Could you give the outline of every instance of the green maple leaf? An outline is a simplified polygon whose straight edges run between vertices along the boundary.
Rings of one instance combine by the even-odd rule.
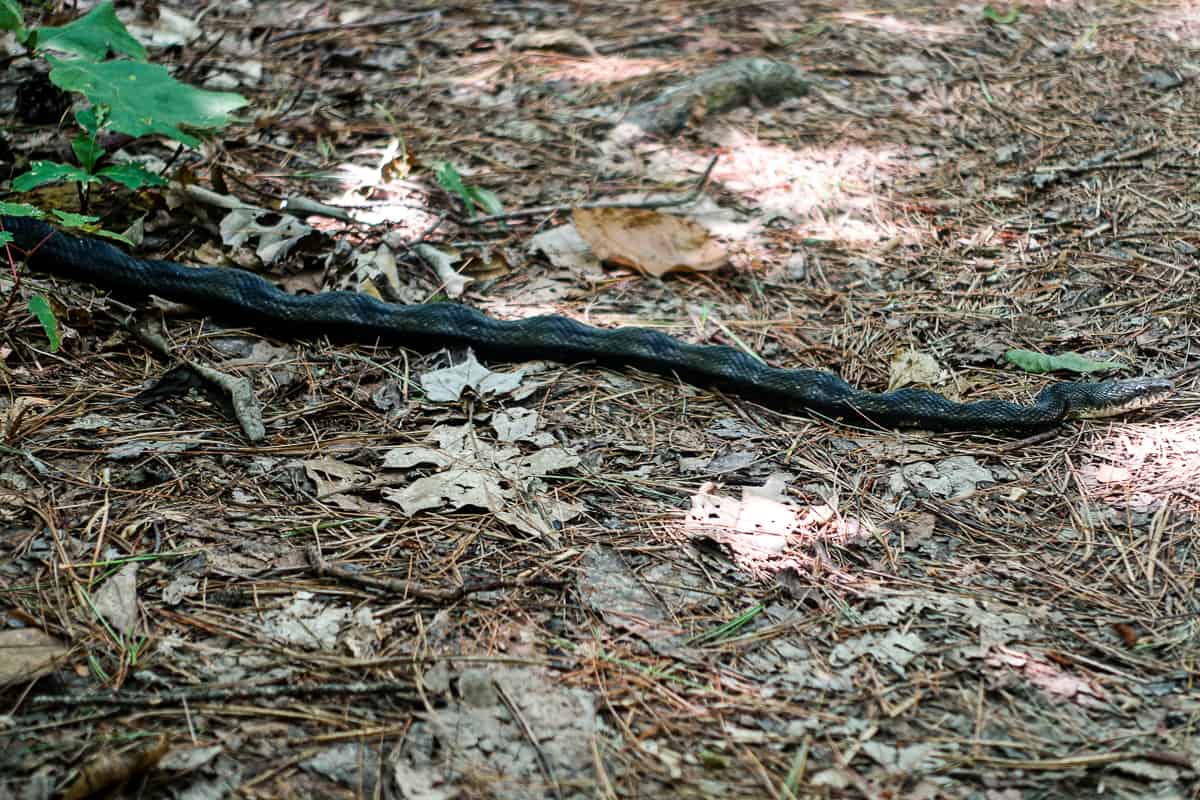
[[[246,105],[248,100],[237,94],[202,90],[177,81],[161,65],[124,61],[91,62],[80,60],[68,61],[46,56],[52,67],[50,78],[54,84],[67,91],[82,92],[94,104],[108,107],[108,127],[132,136],[163,135],[193,147],[200,145],[200,139],[183,129],[205,132],[229,124],[229,113]]]
[[[40,50],[51,49],[69,53],[97,62],[106,56],[110,50],[143,61],[147,58],[145,48],[133,37],[116,17],[111,3],[105,3],[96,7],[86,15],[63,26],[38,28],[34,33],[36,48]]]

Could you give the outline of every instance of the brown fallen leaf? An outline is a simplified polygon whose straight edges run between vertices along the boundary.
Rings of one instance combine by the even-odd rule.
[[[34,680],[51,671],[55,666],[68,652],[68,648],[57,639],[37,629],[29,628],[0,631],[0,687]]]
[[[895,356],[891,364],[888,391],[908,386],[934,386],[941,382],[943,372],[935,358],[929,354],[914,350],[908,349]]]
[[[14,443],[23,438],[22,428],[25,422],[32,422],[40,413],[35,409],[46,408],[54,404],[46,398],[17,397],[7,409],[0,416],[0,438],[7,442]]]
[[[78,776],[63,793],[63,800],[82,800],[112,787],[123,786],[133,778],[145,773],[154,768],[170,748],[167,736],[160,734],[156,739],[122,752],[105,751],[98,754],[81,767]]]
[[[672,271],[712,271],[727,263],[728,257],[723,246],[713,238],[704,227],[688,219],[648,210],[621,208],[574,209],[573,219],[576,229],[598,258],[638,269],[657,277]]]

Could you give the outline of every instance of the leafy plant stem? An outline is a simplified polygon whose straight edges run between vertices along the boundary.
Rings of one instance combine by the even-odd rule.
[[[3,244],[5,258],[7,259],[14,282],[12,289],[8,294],[3,308],[0,312],[0,319],[6,319],[17,296],[21,285],[21,276],[12,253],[13,243]],[[50,237],[48,236],[24,254],[26,258],[38,249]]]
[[[8,260],[14,283],[6,299],[2,310],[0,310],[0,319],[7,319],[9,313],[12,305],[18,293],[21,284],[20,275],[17,269],[8,245],[5,245],[5,255]]]

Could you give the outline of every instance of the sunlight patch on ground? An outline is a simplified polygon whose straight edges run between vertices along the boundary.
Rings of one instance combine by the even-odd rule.
[[[1187,42],[1190,36],[1192,40],[1190,43],[1193,48],[1198,45],[1194,38],[1200,30],[1200,3],[1195,0],[1185,0],[1181,2],[1164,3],[1154,14],[1159,26],[1145,26],[1156,27],[1164,33],[1170,40]]]
[[[851,244],[917,244],[928,238],[924,220],[915,220],[917,224],[895,217],[887,201],[891,188],[904,173],[913,172],[915,160],[899,149],[877,150],[860,146],[814,147],[794,147],[766,142],[744,131],[731,129],[722,139],[720,158],[712,174],[712,180],[745,197],[759,224],[781,217],[800,235]],[[648,178],[659,182],[685,184],[703,170],[709,157],[678,147],[665,147],[646,156]],[[727,238],[747,238],[744,234]]]
[[[439,217],[428,208],[424,191],[408,181],[392,177],[388,172],[401,156],[390,146],[381,155],[379,165],[373,167],[350,163],[341,164],[338,170],[343,191],[321,201],[337,207],[348,208],[356,221],[370,225],[387,224],[389,228],[400,232],[410,239],[415,239],[427,230]]]
[[[967,25],[955,23],[936,25],[918,21],[901,19],[890,14],[885,15],[866,12],[845,12],[831,16],[836,20],[849,25],[873,29],[902,37],[906,40],[927,43],[942,42],[965,37],[970,33]]]
[[[874,242],[892,240],[898,236],[915,242],[919,237],[916,232],[904,232],[881,202],[900,173],[911,169],[898,149],[876,149],[853,145],[828,148],[810,146],[793,147],[765,142],[744,131],[731,129],[721,141],[724,151],[712,178],[754,203],[765,216],[779,215],[793,222],[807,235],[846,242]]]
[[[587,58],[577,59],[561,56],[554,56],[552,60],[543,56],[547,70],[541,76],[544,81],[564,81],[585,84],[597,84],[608,85],[662,72],[673,72],[679,67],[676,63],[655,59],[624,58],[616,56],[594,56]],[[527,55],[527,59],[537,58],[537,55]]]
[[[845,516],[830,505],[801,506],[784,496],[785,486],[779,479],[770,478],[763,487],[745,487],[741,500],[717,494],[714,484],[705,484],[692,498],[692,507],[685,517],[684,529],[689,539],[706,539],[717,543],[728,553],[739,568],[758,578],[767,578],[784,569],[811,572],[814,557],[812,546],[819,542],[844,542],[865,534],[865,525],[855,518]]]
[[[1155,425],[1117,425],[1094,449],[1092,459],[1080,467],[1080,480],[1091,497],[1135,508],[1156,509],[1161,503],[1174,497],[1193,508],[1200,508],[1200,422],[1193,419]]]
[[[1015,673],[1050,696],[1072,701],[1086,707],[1099,707],[1110,701],[1110,695],[1099,682],[1082,672],[1075,673],[1054,662],[1032,653],[997,644],[985,658],[986,667],[1001,684],[1011,679],[1011,673]]]

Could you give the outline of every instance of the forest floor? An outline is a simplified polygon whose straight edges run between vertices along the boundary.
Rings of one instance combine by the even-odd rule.
[[[1200,755],[1200,380],[1200,9],[1190,2],[981,4],[652,2],[420,3],[178,2],[153,20],[122,9],[122,19],[190,82],[246,96],[238,121],[196,151],[149,139],[124,151],[177,181],[168,190],[98,193],[93,210],[115,231],[140,219],[141,254],[192,263],[232,263],[261,271],[292,292],[362,287],[364,270],[384,296],[411,303],[450,296],[504,319],[556,312],[599,326],[641,325],[692,342],[742,347],[777,365],[826,368],[869,390],[919,382],[951,397],[1027,400],[1056,376],[1026,374],[1005,360],[1010,348],[1120,362],[1116,374],[1172,377],[1173,399],[1122,418],[1071,423],[1039,437],[882,430],[790,414],[669,378],[576,364],[490,362],[468,375],[469,353],[274,338],[176,312],[159,323],[173,360],[161,359],[102,290],[29,272],[1,277],[0,353],[0,644],[0,798],[52,797],[85,765],[126,778],[125,797],[644,798],[1194,798]],[[586,241],[623,213],[572,214],[581,204],[685,197],[703,184],[699,199],[660,212],[703,226],[707,239],[691,268],[658,277],[597,257]],[[812,87],[772,105],[695,102],[680,131],[633,135],[613,125],[673,84],[747,57],[774,60],[812,76]],[[253,382],[267,436],[258,443],[202,393],[132,402],[183,358]],[[16,121],[13,91],[36,67],[15,57],[0,90],[7,177],[60,152],[70,132]],[[236,223],[190,184],[269,210],[304,199],[346,209],[348,218],[252,213]],[[65,341],[54,354],[25,303],[34,292],[54,298]],[[464,286],[429,266],[441,257],[467,280]],[[291,236],[293,248],[255,248]]]

